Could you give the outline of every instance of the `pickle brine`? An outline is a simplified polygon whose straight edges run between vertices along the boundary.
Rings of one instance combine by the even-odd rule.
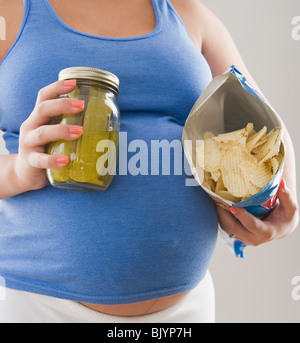
[[[63,188],[83,190],[105,190],[110,184],[113,179],[114,175],[110,173],[106,165],[116,165],[120,122],[120,115],[117,103],[119,81],[116,76],[108,72],[92,68],[76,67],[63,70],[60,74],[60,79],[77,79],[77,86],[71,93],[66,96],[72,99],[85,100],[85,105],[83,111],[75,115],[62,114],[61,116],[55,118],[51,123],[79,126],[83,126],[83,133],[80,138],[74,141],[69,141],[61,140],[48,144],[48,153],[52,155],[65,155],[69,157],[69,164],[60,169],[48,169],[47,172],[48,179],[53,186]],[[107,148],[103,148],[102,142],[107,143],[108,140],[111,144]]]

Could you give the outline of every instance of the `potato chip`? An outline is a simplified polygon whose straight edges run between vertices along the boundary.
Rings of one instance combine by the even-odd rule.
[[[281,153],[277,154],[275,157],[277,160],[279,164],[279,168],[280,168],[283,160],[283,157]]]
[[[227,150],[222,160],[221,167],[221,171],[223,178],[224,185],[231,194],[236,197],[240,197],[251,196],[259,191],[258,187],[257,187],[246,180],[240,169],[240,165],[242,161],[249,159],[250,155],[245,152],[241,147],[237,146]]]
[[[215,136],[212,132],[208,131],[206,132],[205,132],[203,137],[204,139],[205,140],[211,138],[213,138]]]
[[[225,185],[224,184],[222,174],[221,176],[216,183],[215,191],[216,193],[222,191],[226,191]]]
[[[273,129],[266,137],[266,142],[262,145],[252,150],[253,154],[254,153],[258,159],[260,164],[263,163],[269,159],[273,157],[279,153],[281,144],[281,140],[282,130],[280,129]]]
[[[247,148],[251,151],[260,140],[266,136],[267,131],[267,127],[265,125],[262,129],[254,135],[248,139],[246,144]]]
[[[220,170],[218,170],[214,172],[211,172],[211,173],[212,178],[216,183],[221,176],[221,174]]]
[[[196,155],[196,164],[200,166],[203,170],[204,168],[204,140],[199,140],[198,142],[197,140]]]
[[[274,158],[269,159],[268,163],[267,163],[269,168],[272,173],[272,176],[275,176],[277,173],[279,169],[280,164],[279,163],[278,159],[276,157],[272,157]]]
[[[258,165],[253,163],[249,161],[241,161],[240,166],[240,168],[243,174],[245,179],[248,180],[254,185],[261,189],[263,189],[272,179],[272,172],[270,168],[265,164],[260,164]]]
[[[221,134],[213,138],[213,140],[223,144],[235,144],[239,142],[245,142],[247,137],[247,133],[246,129],[242,129],[233,132]]]
[[[203,187],[213,192],[215,191],[213,190],[210,183],[205,180],[204,182],[203,180],[202,187]]]
[[[269,159],[267,163],[272,172],[272,176],[274,177],[276,175],[280,168],[283,160],[283,157],[280,153],[278,154],[270,159]]]
[[[234,203],[237,203],[241,201],[241,198],[240,197],[236,197],[234,196],[229,192],[225,190],[219,190],[221,191],[216,191],[215,193],[224,199],[230,201]]]
[[[246,132],[247,138],[249,138],[253,136],[256,132],[255,132],[253,123],[248,123],[246,127]]]
[[[252,148],[251,153],[255,154],[253,151],[261,146],[266,143],[268,139],[266,137],[264,138],[263,138],[258,141],[257,142]]]
[[[209,139],[197,141],[196,155],[197,163],[200,167],[206,171],[212,172],[214,173],[218,172],[219,169],[222,156],[220,150],[220,148],[219,143],[209,138]]]
[[[261,190],[269,183],[279,170],[283,160],[283,156],[280,153],[282,129],[273,129],[267,135],[267,128],[265,125],[260,131],[256,132],[252,123],[249,123],[246,128],[232,132],[220,134],[216,136],[211,132],[204,133],[204,140],[199,142],[197,146],[197,162],[204,171],[204,181],[202,185],[210,190],[225,200],[236,203],[247,199]]]
[[[220,144],[214,140],[212,139],[208,139],[204,141],[204,168],[206,171],[215,172],[219,170],[222,157],[222,155],[220,149]]]
[[[211,174],[211,172],[209,172],[205,171],[204,174],[206,180],[213,180],[213,178]]]
[[[214,192],[216,187],[216,183],[213,179],[210,172],[206,172],[204,173],[205,177],[205,183],[202,185]]]

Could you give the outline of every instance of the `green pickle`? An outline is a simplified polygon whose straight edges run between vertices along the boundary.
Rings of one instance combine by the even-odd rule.
[[[65,155],[69,156],[69,164],[60,169],[52,169],[46,171],[51,184],[57,187],[73,189],[93,189],[98,190],[105,189],[109,186],[113,179],[114,175],[104,173],[109,163],[110,159],[114,159],[115,163],[119,137],[119,132],[112,126],[112,110],[111,101],[107,96],[107,89],[92,84],[79,84],[68,96],[73,99],[85,100],[85,107],[83,111],[74,116],[62,114],[59,121],[61,124],[83,126],[83,135],[77,140],[72,142],[61,140],[49,144],[47,149],[49,154],[54,155]],[[113,142],[115,147],[114,152],[107,148],[101,151],[99,142],[104,140],[109,140]],[[103,165],[100,162],[106,161]]]
[[[67,182],[69,178],[69,165],[66,165],[66,166],[60,169],[53,169],[48,172],[51,176],[51,181],[55,183],[58,182]],[[66,155],[70,156],[71,154],[71,149],[69,150],[69,154],[66,148],[66,144],[67,142],[63,140],[61,140],[57,142],[50,143],[48,147],[48,153],[51,155]]]
[[[69,161],[72,161],[73,156],[71,151],[75,151],[77,143],[76,141],[72,142],[67,141],[63,140],[58,140],[60,141],[50,143],[48,146],[48,154],[53,155],[60,155],[69,156]],[[69,182],[69,177],[70,163],[64,167],[60,169],[50,170],[50,176],[53,182]],[[66,115],[65,114],[61,115],[60,122],[61,124],[74,125],[82,125],[82,112],[74,116]],[[76,87],[68,96],[72,99],[80,99],[80,87]]]
[[[91,87],[88,104],[85,114],[83,125],[83,136],[78,140],[76,152],[76,156],[73,162],[72,169],[69,174],[74,181],[101,184],[104,182],[99,179],[99,174],[97,173],[96,166],[97,161],[101,154],[96,152],[96,149],[98,142],[104,139],[109,139],[109,125],[111,114],[111,108],[105,104],[105,93],[104,89]]]

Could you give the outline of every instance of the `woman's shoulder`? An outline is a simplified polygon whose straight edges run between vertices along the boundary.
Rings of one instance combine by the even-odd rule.
[[[206,8],[204,4],[199,0],[170,0],[170,1],[175,8],[186,12],[193,16],[194,15],[201,15],[201,11],[203,14],[203,9],[205,9]]]
[[[203,40],[208,24],[215,20],[215,16],[201,1],[197,0],[169,0],[181,18],[185,25],[195,45],[202,51]]]

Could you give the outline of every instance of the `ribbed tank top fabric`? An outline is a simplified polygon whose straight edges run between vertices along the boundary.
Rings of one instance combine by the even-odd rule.
[[[5,281],[7,287],[70,300],[102,304],[122,304],[143,301],[185,292],[196,287],[205,276],[213,255],[217,237],[218,222],[213,202],[200,187],[187,187],[185,182],[188,176],[183,172],[180,176],[171,169],[170,175],[162,175],[162,155],[156,163],[151,158],[151,142],[164,140],[171,142],[181,140],[184,123],[193,105],[212,78],[210,68],[204,57],[195,47],[184,25],[170,1],[164,0],[152,0],[156,18],[156,28],[151,32],[142,36],[123,38],[112,38],[88,34],[73,29],[60,19],[48,0],[25,0],[22,26],[15,42],[0,64],[0,129],[4,131],[6,146],[10,153],[18,153],[19,130],[34,108],[38,91],[43,87],[57,80],[59,71],[71,66],[87,66],[108,70],[120,78],[120,94],[118,102],[121,112],[121,130],[128,143],[128,151],[123,152],[129,166],[138,155],[148,163],[148,173],[135,175],[118,172],[108,190],[104,192],[82,192],[58,189],[48,185],[41,190],[28,192],[0,201],[0,275]],[[177,159],[184,161],[183,151],[174,155],[171,148],[170,166]],[[151,162],[160,164],[159,175],[151,175]],[[148,149],[139,149],[135,143],[142,141]]]

